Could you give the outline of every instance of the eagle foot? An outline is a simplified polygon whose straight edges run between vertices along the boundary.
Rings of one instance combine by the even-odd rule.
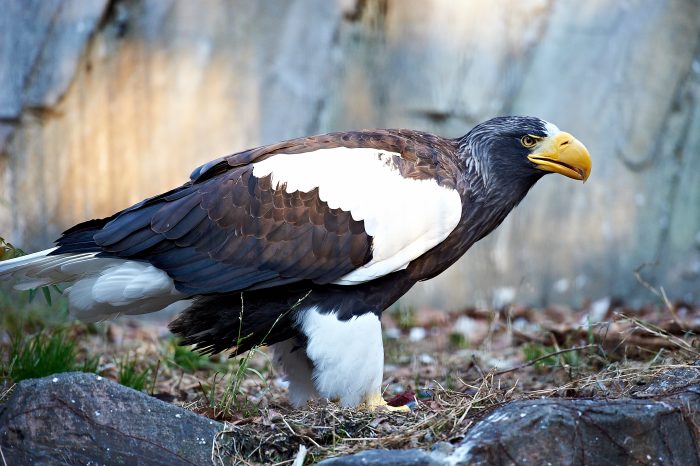
[[[381,394],[377,393],[366,397],[360,406],[362,408],[372,411],[384,410],[394,412],[401,412],[406,413],[411,411],[408,406],[390,406],[384,399]]]

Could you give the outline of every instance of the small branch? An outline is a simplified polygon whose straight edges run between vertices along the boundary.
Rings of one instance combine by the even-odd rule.
[[[151,396],[153,396],[154,395],[157,378],[160,366],[160,357],[157,362],[156,369],[155,368],[151,389]]]

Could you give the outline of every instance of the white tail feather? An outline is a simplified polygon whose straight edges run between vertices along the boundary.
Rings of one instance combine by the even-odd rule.
[[[120,314],[143,314],[157,311],[187,297],[176,290],[173,280],[163,271],[148,263],[115,258],[96,257],[95,253],[49,255],[55,248],[0,262],[0,280],[16,280],[15,288],[25,290],[42,286],[63,283],[72,284],[63,291],[68,296],[70,310],[77,317],[83,320],[101,320]]]
[[[0,279],[6,279],[6,275],[10,274],[14,271],[22,267],[22,265],[34,262],[39,258],[43,258],[56,249],[55,247],[51,249],[43,250],[38,252],[3,261],[0,262]]]

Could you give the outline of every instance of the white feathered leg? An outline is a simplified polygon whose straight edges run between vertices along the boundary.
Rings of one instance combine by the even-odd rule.
[[[298,408],[302,407],[309,401],[319,398],[319,394],[316,389],[312,381],[313,373],[313,364],[309,359],[303,346],[295,337],[270,346],[273,352],[273,360],[276,366],[283,371],[289,384],[289,399],[293,406]]]
[[[301,330],[307,337],[306,353],[313,365],[313,383],[321,397],[339,401],[343,407],[353,407],[365,403],[368,407],[373,408],[382,404],[381,385],[383,374],[383,347],[380,320],[376,314],[369,313],[346,320],[339,320],[334,313],[321,313],[315,307],[301,311],[297,318]]]

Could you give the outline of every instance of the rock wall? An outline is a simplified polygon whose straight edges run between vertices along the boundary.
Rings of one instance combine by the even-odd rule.
[[[504,301],[581,303],[583,299],[614,296],[641,302],[658,299],[636,280],[633,271],[643,264],[642,276],[674,299],[700,299],[700,5],[696,0],[594,0],[583,2],[568,0],[392,0],[188,1],[0,0],[0,157],[0,235],[27,249],[47,247],[62,229],[84,219],[103,216],[184,181],[193,167],[217,156],[287,138],[328,131],[372,127],[411,127],[453,137],[465,133],[473,124],[499,114],[537,114],[578,136],[588,147],[595,161],[592,176],[584,186],[554,175],[543,180],[498,231],[479,244],[445,274],[412,290],[404,303],[451,307]]]

